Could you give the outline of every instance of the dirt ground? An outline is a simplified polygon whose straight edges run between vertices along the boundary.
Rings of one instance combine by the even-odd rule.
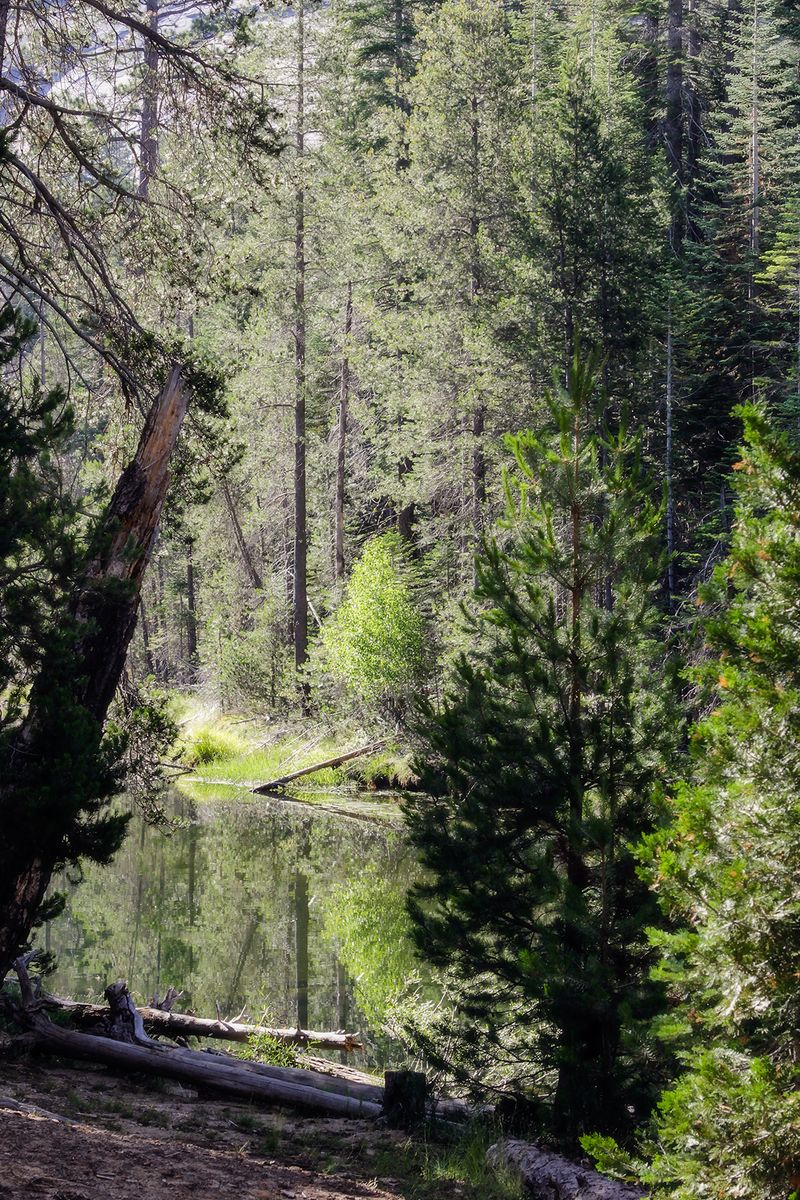
[[[440,1200],[479,1200],[485,1192],[456,1178],[442,1178],[436,1150],[396,1132],[365,1122],[303,1117],[285,1110],[259,1108],[201,1097],[193,1090],[177,1084],[117,1076],[104,1068],[42,1060],[0,1058],[0,1200],[106,1200],[202,1200],[224,1196],[241,1200]],[[37,1112],[9,1107],[9,1101],[44,1110]]]

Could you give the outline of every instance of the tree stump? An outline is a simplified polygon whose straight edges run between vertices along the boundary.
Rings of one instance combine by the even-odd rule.
[[[409,1130],[423,1123],[426,1115],[426,1105],[427,1081],[424,1073],[409,1071],[386,1071],[384,1078],[385,1083],[384,1098],[384,1116],[391,1126]]]

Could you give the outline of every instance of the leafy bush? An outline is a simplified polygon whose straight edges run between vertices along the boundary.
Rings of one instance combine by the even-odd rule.
[[[367,543],[348,583],[342,604],[322,629],[321,638],[329,670],[343,685],[347,692],[368,706],[386,710],[395,715],[404,708],[409,698],[419,686],[425,674],[425,622],[415,598],[414,572],[400,537],[392,532],[373,539]]]

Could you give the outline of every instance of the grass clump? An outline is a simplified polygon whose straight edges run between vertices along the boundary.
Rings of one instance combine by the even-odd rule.
[[[524,1190],[521,1180],[511,1172],[490,1167],[486,1159],[487,1150],[498,1138],[497,1132],[483,1124],[465,1126],[463,1134],[454,1142],[442,1144],[427,1141],[413,1146],[409,1158],[405,1194],[412,1200],[435,1200],[445,1194],[463,1189],[470,1200],[522,1200]],[[391,1156],[384,1162],[385,1154],[375,1163],[380,1173],[397,1175],[398,1157]]]
[[[221,724],[204,723],[190,728],[186,735],[182,757],[184,762],[189,766],[200,767],[213,763],[217,764],[246,753],[249,747],[247,742],[238,735]]]

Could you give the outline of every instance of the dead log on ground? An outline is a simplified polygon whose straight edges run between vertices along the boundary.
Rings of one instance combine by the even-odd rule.
[[[376,752],[383,747],[385,743],[382,739],[357,749],[331,758],[300,769],[257,786],[252,789],[253,794],[267,794],[281,788],[297,779],[323,769],[337,767],[348,761]]]
[[[121,1069],[137,1071],[172,1079],[241,1099],[283,1104],[306,1111],[350,1118],[373,1119],[380,1117],[383,1111],[382,1104],[364,1098],[357,1087],[344,1083],[341,1090],[331,1091],[329,1079],[324,1089],[294,1078],[286,1079],[289,1068],[281,1069],[281,1074],[267,1073],[260,1065],[241,1062],[226,1056],[179,1048],[149,1041],[140,1027],[141,1019],[132,1003],[126,1003],[124,984],[112,985],[110,998],[116,1007],[113,1024],[117,1029],[127,1010],[129,1026],[125,1042],[55,1026],[42,1011],[43,1002],[36,1000],[24,960],[20,959],[16,965],[23,1002],[17,1018],[33,1032],[36,1047],[58,1054],[85,1059]]]
[[[505,1168],[520,1178],[528,1193],[536,1200],[642,1200],[647,1194],[645,1190],[612,1180],[587,1167],[582,1166],[554,1153],[522,1141],[510,1140],[497,1143],[487,1151],[487,1160],[494,1169]]]
[[[135,1009],[150,1033],[162,1033],[169,1036],[213,1038],[237,1042],[248,1042],[252,1037],[266,1036],[282,1043],[296,1045],[301,1047],[310,1045],[327,1049],[343,1050],[349,1052],[363,1049],[363,1044],[356,1033],[306,1030],[287,1027],[272,1027],[206,1018],[145,1006]],[[65,1011],[77,1025],[94,1025],[109,1018],[108,1009],[101,1005],[72,1001],[48,995],[43,1000],[48,1007]]]

